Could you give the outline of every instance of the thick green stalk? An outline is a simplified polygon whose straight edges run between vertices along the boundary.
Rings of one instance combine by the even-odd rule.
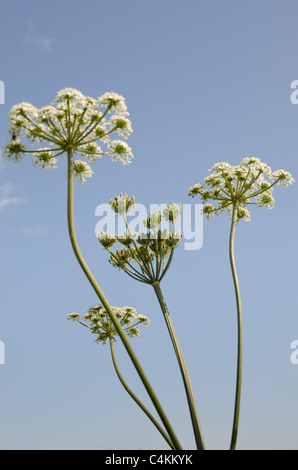
[[[73,176],[74,168],[73,151],[68,149],[68,197],[67,210],[69,234],[72,247],[76,257],[83,271],[99,298],[103,306],[110,317],[119,336],[134,366],[162,421],[176,449],[181,450],[182,448],[173,430],[163,409],[156,396],[154,391],[143,370],[131,346],[129,341],[122,328],[118,320],[102,290],[95,279],[80,250],[77,240],[75,231],[73,211],[73,201],[74,185]]]
[[[176,355],[180,369],[185,389],[193,427],[197,448],[199,450],[205,450],[205,448],[196,405],[190,379],[181,347],[178,340],[166,303],[161,290],[159,282],[155,282],[153,285],[155,292],[162,310],[164,317],[171,339]]]
[[[116,357],[113,339],[110,337],[110,347],[113,364],[117,375],[120,381],[124,388],[131,397],[151,421],[172,449],[175,450],[175,448],[172,443],[168,436],[160,425],[144,405],[132,391],[128,386],[123,377],[121,373],[117,362]]]
[[[243,339],[242,316],[242,310],[240,292],[238,279],[235,262],[234,251],[234,246],[235,230],[237,222],[237,204],[235,204],[233,208],[232,222],[231,225],[229,245],[229,251],[230,261],[235,289],[237,308],[238,330],[238,343],[237,366],[237,372],[236,391],[234,413],[233,428],[231,441],[230,450],[235,450],[236,448],[237,439],[239,422],[240,408],[241,392],[242,370],[242,357]]]

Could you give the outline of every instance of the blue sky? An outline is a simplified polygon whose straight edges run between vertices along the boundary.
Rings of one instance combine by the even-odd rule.
[[[125,96],[134,131],[127,142],[133,148],[134,160],[129,167],[103,159],[94,168],[95,176],[83,186],[76,185],[75,215],[78,238],[85,257],[112,305],[131,305],[151,318],[151,325],[133,345],[184,447],[193,450],[194,442],[179,373],[154,292],[151,287],[136,283],[110,266],[94,234],[97,205],[122,192],[134,195],[139,203],[198,202],[187,198],[188,187],[203,179],[213,164],[219,161],[237,164],[246,156],[257,156],[275,169],[284,168],[298,180],[297,149],[298,106],[291,103],[291,82],[298,79],[298,57],[297,2],[268,0],[185,1],[169,0],[60,1],[2,0],[0,24],[1,80],[5,85],[5,104],[0,105],[0,146],[4,146],[8,138],[8,113],[11,106],[26,100],[38,107],[51,103],[60,88],[73,87],[94,98],[112,90]],[[30,158],[19,164],[0,161],[0,339],[5,345],[5,365],[0,365],[0,449],[153,449],[166,447],[159,435],[122,389],[113,371],[108,348],[94,343],[88,331],[66,320],[66,314],[73,311],[84,314],[98,300],[73,257],[67,233],[65,159],[61,159],[58,169],[47,173],[33,167]],[[295,207],[298,196],[297,184],[284,191],[278,187],[275,192],[276,205],[273,211],[253,209],[250,223],[240,223],[236,235],[236,255],[244,312],[244,351],[243,390],[238,449],[298,449],[297,402],[298,366],[290,363],[291,342],[298,339],[297,296],[298,227]],[[162,285],[184,352],[195,392],[206,445],[210,449],[227,449],[231,433],[236,367],[236,310],[228,253],[229,217],[222,216],[204,223],[204,244],[199,251],[177,250],[172,266]],[[119,341],[116,345],[120,366],[133,390],[150,405]]]

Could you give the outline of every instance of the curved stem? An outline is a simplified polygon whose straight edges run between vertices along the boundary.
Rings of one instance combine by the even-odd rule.
[[[152,415],[149,411],[138,398],[131,390],[128,386],[123,377],[121,373],[117,362],[116,357],[113,339],[109,337],[110,343],[110,347],[113,364],[117,375],[120,381],[124,388],[131,397],[151,421],[172,449],[175,450],[175,448],[168,436],[160,425]]]
[[[243,344],[242,311],[240,292],[238,279],[235,262],[234,251],[234,246],[235,230],[237,222],[237,204],[234,204],[233,211],[232,220],[230,233],[229,250],[230,261],[232,272],[235,290],[237,307],[238,329],[238,343],[237,372],[236,391],[234,413],[233,428],[231,441],[230,450],[235,450],[236,446],[238,431],[239,420],[240,410],[241,388],[242,374],[242,352]]]
[[[168,433],[176,449],[181,450],[182,448],[175,434],[161,405],[158,400],[156,395],[141,366],[113,310],[102,290],[95,279],[82,254],[79,247],[76,236],[74,224],[73,207],[73,202],[74,184],[73,177],[74,165],[73,152],[70,148],[67,152],[68,156],[68,191],[67,212],[69,233],[71,244],[76,257],[83,271],[99,298],[108,315],[111,319],[118,334],[140,378]]]
[[[161,290],[159,282],[153,283],[153,286],[156,294],[163,313],[176,355],[182,376],[185,389],[187,397],[191,418],[193,428],[197,447],[198,450],[204,450],[205,448],[196,405],[190,379],[181,347],[178,340],[170,315],[164,298]]]

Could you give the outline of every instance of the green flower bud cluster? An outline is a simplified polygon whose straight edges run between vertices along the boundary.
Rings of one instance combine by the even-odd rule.
[[[109,203],[113,211],[121,215],[124,214],[128,213],[135,205],[135,199],[134,197],[130,198],[125,193],[123,196],[122,192],[119,197],[115,196],[113,200],[112,198]]]
[[[182,205],[168,204],[165,209],[161,212],[156,211],[149,214],[147,218],[142,221],[147,231],[137,236],[130,229],[126,219],[126,214],[135,204],[135,197],[130,198],[125,194],[121,194],[120,197],[116,197],[110,201],[110,205],[113,210],[123,216],[126,226],[127,231],[120,235],[111,235],[102,231],[98,236],[99,243],[110,253],[109,261],[112,266],[121,269],[131,277],[139,281],[150,284],[159,281],[163,278],[171,263],[175,249],[178,245],[182,237],[181,233],[175,231],[175,223],[180,216],[182,211]],[[162,230],[161,225],[163,219],[172,224],[172,234],[166,229]],[[118,242],[122,247],[112,251],[111,249]]]

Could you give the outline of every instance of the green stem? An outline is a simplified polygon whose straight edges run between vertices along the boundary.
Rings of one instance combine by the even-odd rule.
[[[250,174],[251,170],[251,169],[250,167],[243,182],[239,189],[238,195],[242,195],[242,194],[244,191],[246,182]]]
[[[74,129],[72,138],[72,142],[74,143],[77,135],[80,130],[80,126],[82,125],[83,119],[87,109],[85,106],[80,116],[79,121],[75,129],[75,126]]]
[[[250,182],[246,188],[243,184],[242,192],[239,194],[241,195],[245,194],[253,185],[255,182],[259,177],[262,172],[261,170],[260,170],[257,175],[258,176],[253,177]]]
[[[159,282],[155,282],[153,285],[155,292],[162,310],[171,339],[176,355],[182,376],[188,402],[191,418],[193,428],[197,447],[198,450],[204,450],[205,448],[204,444],[197,410],[193,392],[190,379],[181,347],[178,340],[170,315],[164,298],[161,290]]]
[[[278,181],[278,180],[276,181],[269,186],[268,188],[256,191],[256,192],[249,195],[245,198],[246,199],[244,200],[249,199],[263,193],[264,192],[266,192],[270,190]]]
[[[49,122],[51,126],[52,130],[52,132],[56,133],[57,132],[61,139],[62,140],[64,140],[66,136],[62,134],[61,133],[59,129],[55,124],[51,118],[49,118]]]
[[[170,253],[169,257],[167,261],[167,263],[163,268],[162,274],[161,275],[158,279],[159,283],[165,275],[169,268],[172,261],[175,249],[174,247],[173,247]],[[165,262],[165,257],[164,260]],[[158,274],[159,276],[159,273]]]
[[[68,157],[68,194],[67,211],[69,235],[72,247],[76,257],[83,271],[99,298],[108,315],[111,319],[118,334],[140,378],[168,433],[176,449],[181,450],[182,448],[174,432],[162,407],[135,354],[128,339],[123,330],[112,308],[99,285],[95,279],[82,254],[79,247],[76,236],[74,223],[73,208],[74,181],[73,174],[74,168],[73,151],[74,150],[70,149],[67,151]]]
[[[96,123],[92,122],[85,128],[80,137],[76,143],[77,144],[78,144],[83,140],[87,137],[86,136],[90,134],[95,128],[99,123],[105,116],[108,112],[110,110],[111,106],[108,106],[103,115],[96,119],[95,118],[95,122]]]
[[[134,237],[129,227],[125,214],[122,214],[126,227],[134,245],[138,255],[140,258],[142,262],[142,264],[139,263],[138,260],[136,260],[141,268],[147,275],[149,280],[154,281],[154,278],[151,272],[150,273],[150,268],[149,266],[144,259],[134,239]]]
[[[238,279],[235,262],[234,251],[234,246],[235,230],[237,222],[237,204],[234,204],[233,211],[232,220],[230,233],[229,250],[230,261],[234,283],[237,307],[238,331],[238,343],[237,366],[237,373],[236,390],[233,425],[232,436],[231,441],[230,450],[236,450],[236,445],[238,432],[240,409],[241,390],[242,372],[242,357],[243,339],[242,316],[242,310],[240,292]]]
[[[135,279],[141,282],[144,282],[149,283],[149,281],[143,276],[128,262],[125,264],[121,263],[116,254],[112,252],[108,247],[107,250],[110,254],[113,259],[115,259],[120,268],[124,271],[129,275]],[[131,269],[127,268],[128,265]]]
[[[149,411],[133,392],[131,390],[128,386],[123,377],[120,371],[116,358],[115,350],[114,346],[114,342],[112,338],[109,338],[110,342],[110,347],[113,364],[117,375],[120,381],[124,388],[131,397],[151,421],[166,441],[171,448],[171,449],[175,450],[175,447],[171,441],[168,436],[160,425]]]
[[[230,183],[227,179],[223,170],[222,169],[222,174],[228,187],[230,190],[232,198],[235,196],[232,186]]]
[[[117,126],[114,126],[114,127],[101,136],[101,138],[105,137],[114,132],[117,128]],[[93,138],[88,141],[84,141],[84,145],[89,144],[87,143],[91,143],[98,140],[100,138],[96,137],[94,138]]]

